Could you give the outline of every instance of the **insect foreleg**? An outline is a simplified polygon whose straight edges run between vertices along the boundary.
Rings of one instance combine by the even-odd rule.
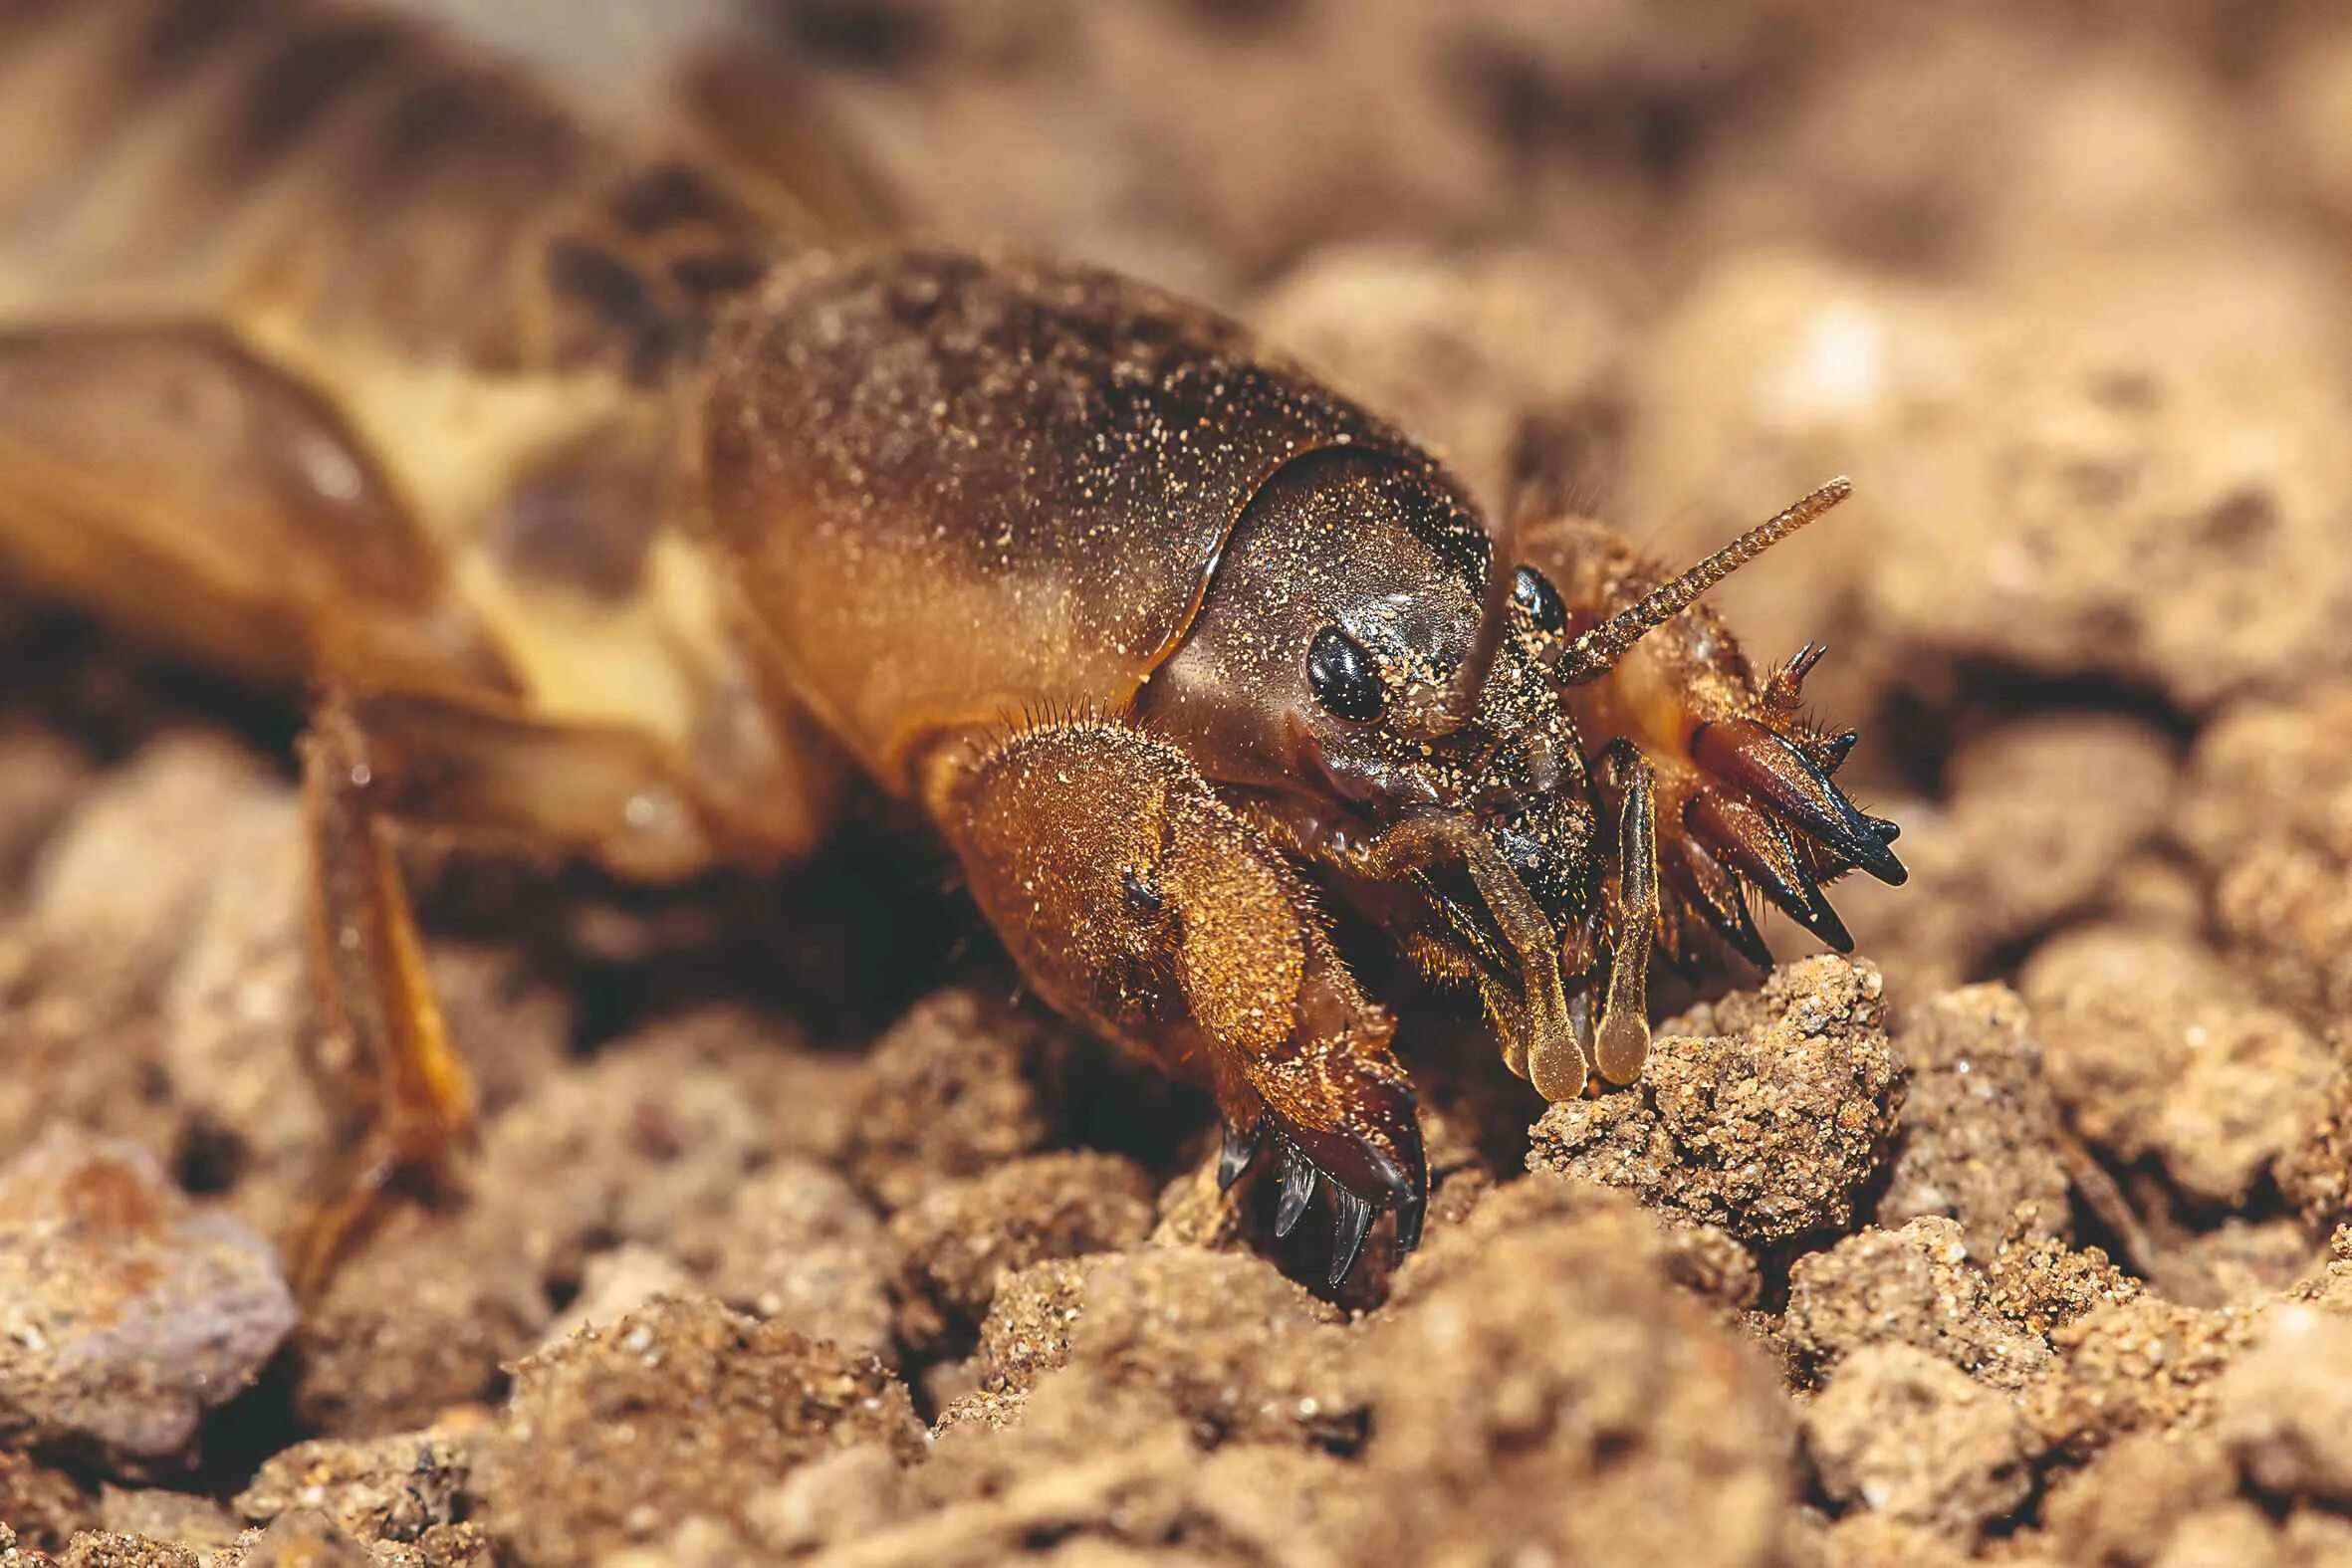
[[[1319,1178],[1329,1183],[1336,1232],[1334,1280],[1351,1265],[1376,1209],[1398,1207],[1400,1243],[1410,1243],[1427,1187],[1411,1084],[1389,1050],[1393,1021],[1365,997],[1333,948],[1303,883],[1270,842],[1225,803],[1181,753],[1117,722],[1053,723],[940,761],[933,769],[929,804],[960,857],[976,901],[1046,999],[1171,1071],[1212,1087],[1229,1128],[1229,1181],[1271,1140],[1281,1150],[1285,1183],[1278,1232],[1294,1227]]]

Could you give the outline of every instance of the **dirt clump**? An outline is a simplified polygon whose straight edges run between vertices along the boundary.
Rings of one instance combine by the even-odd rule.
[[[1794,1486],[1794,1428],[1766,1362],[1668,1278],[1659,1251],[1626,1240],[1654,1229],[1620,1200],[1532,1178],[1505,1189],[1401,1270],[1393,1300],[1363,1331],[1372,1430],[1362,1456],[1386,1504],[1367,1513],[1356,1560],[1482,1558],[1532,1548],[1567,1562],[1617,1554],[1626,1560],[1720,1564],[1772,1562],[1785,1546],[1786,1501]],[[1574,1510],[1553,1505],[1562,1494],[1583,1499]],[[1663,1495],[1682,1499],[1677,1509],[1655,1506]]]
[[[2058,1475],[2043,1506],[2043,1536],[2062,1561],[2090,1563],[2153,1563],[2187,1522],[2207,1515],[2232,1522],[2236,1518],[2235,1479],[2230,1459],[2212,1434],[2141,1433],[2118,1440],[2080,1470]]]
[[[1953,1221],[1923,1217],[1894,1232],[1864,1231],[1823,1251],[1798,1258],[1790,1270],[1782,1333],[1816,1376],[1871,1346],[1900,1345],[1933,1356],[1996,1387],[2016,1391],[2041,1375],[2051,1358],[2045,1339],[2000,1312],[1993,1283],[1972,1258],[1963,1232]]]
[[[320,1513],[335,1527],[366,1541],[414,1542],[435,1526],[455,1523],[469,1502],[474,1454],[483,1434],[479,1428],[458,1427],[365,1440],[317,1440],[282,1451],[267,1461],[234,1502],[242,1517],[263,1524],[303,1511]]]
[[[2274,1496],[2306,1498],[2341,1505],[2352,1492],[2352,1318],[2308,1308],[2283,1308],[2268,1314],[2259,1339],[2223,1374],[2216,1387],[2216,1431],[2254,1488]]]
[[[2087,1142],[2125,1164],[2152,1159],[2191,1202],[2234,1207],[2312,1139],[2317,1108],[2336,1068],[2333,1053],[2288,1013],[2257,1002],[2211,951],[2174,933],[2098,926],[2055,939],[2036,952],[2020,979],[2042,1035],[2044,1072],[2072,1128]]]
[[[606,1325],[661,1298],[700,1294],[692,1275],[665,1253],[637,1242],[625,1242],[614,1248],[588,1255],[581,1274],[579,1295],[546,1326],[539,1343],[543,1347],[560,1342],[585,1329]]]
[[[517,1252],[512,1233],[488,1224],[478,1209],[454,1216],[411,1208],[394,1211],[344,1259],[304,1317],[296,1336],[296,1410],[308,1427],[336,1437],[399,1433],[428,1425],[447,1410],[487,1398],[501,1382],[505,1363],[531,1349],[554,1311],[538,1272]]]
[[[1959,1223],[1971,1253],[1982,1262],[1992,1259],[2003,1242],[2023,1233],[2062,1239],[2069,1233],[2069,1176],[2059,1149],[2061,1131],[2056,1104],[2043,1072],[2041,1046],[2023,1000],[2005,986],[1986,985],[1937,994],[1905,1016],[1895,1035],[1908,1072],[1898,1137],[1876,1212],[1878,1224],[1891,1230],[1917,1217],[1947,1217]]]
[[[554,1076],[535,1094],[486,1126],[477,1188],[486,1207],[502,1211],[489,1225],[506,1230],[504,1245],[545,1276],[576,1279],[589,1245],[625,1239],[660,1245],[690,1217],[722,1213],[754,1170],[777,1150],[769,1097],[795,1087],[793,1055],[743,1038],[709,1036],[689,1019],[614,1042],[584,1067]]]
[[[924,999],[872,1044],[849,1119],[848,1171],[852,1180],[888,1211],[908,1206],[937,1180],[975,1177],[998,1162],[1033,1151],[1046,1141],[1058,1109],[1053,1093],[1074,1043],[1058,1022],[986,1001],[972,991],[948,990]]]
[[[1070,1328],[1083,1311],[1086,1284],[1095,1264],[1089,1259],[1047,1260],[1006,1276],[1000,1281],[988,1314],[980,1325],[972,1372],[980,1388],[999,1398],[1026,1394],[1041,1373],[1065,1364],[1069,1353]],[[1004,1409],[994,1400],[967,1409],[967,1417]]]
[[[891,1362],[897,1357],[891,1290],[900,1257],[881,1221],[842,1176],[806,1159],[786,1158],[757,1172],[743,1182],[722,1214],[691,1216],[681,1230],[678,1248],[710,1293],[751,1314]]]
[[[2323,379],[2251,372],[2149,349],[2103,322],[2050,323],[2030,309],[1971,337],[1961,380],[2007,395],[1970,398],[1971,440],[1946,445],[1884,500],[1897,531],[1881,541],[1881,564],[1858,583],[1868,619],[1882,634],[1919,653],[2146,685],[2186,708],[2205,709],[2285,669],[2335,662],[2332,632],[2352,579],[2352,545],[2333,518],[2345,485],[2338,448],[2317,434],[2342,418],[2341,392]],[[2151,591],[2151,582],[2198,582],[2195,593]]]
[[[130,1459],[170,1456],[190,1443],[203,1414],[247,1389],[295,1325],[295,1306],[272,1246],[232,1220],[191,1207],[143,1149],[59,1128],[0,1172],[0,1430],[48,1441],[83,1440]]]
[[[1367,1418],[1360,1375],[1338,1315],[1255,1256],[1149,1247],[1070,1261],[1041,1263],[1006,1282],[983,1335],[983,1360],[1027,1378],[967,1395],[944,1412],[934,1457],[908,1478],[905,1522],[858,1546],[856,1561],[988,1563],[1043,1533],[1104,1552],[1168,1549],[1191,1539],[1215,1561],[1239,1561],[1282,1540],[1326,1538],[1363,1505],[1360,1471],[1340,1457],[1361,1447]]]
[[[159,1488],[131,1488],[111,1484],[101,1487],[97,1526],[107,1534],[143,1536],[202,1551],[222,1549],[233,1545],[242,1531],[226,1507],[206,1496]]]
[[[1033,1387],[1025,1421],[1035,1429],[1057,1429],[1068,1440],[1083,1432],[1172,1426],[1222,1441],[1271,1443],[1301,1447],[1356,1441],[1364,1405],[1335,1326],[1337,1314],[1259,1258],[1186,1249],[1145,1249],[1092,1260],[1068,1328],[1066,1362]]]
[[[2102,1305],[2125,1302],[2141,1294],[2143,1282],[2121,1269],[2100,1247],[2073,1249],[2051,1238],[2027,1235],[2005,1239],[1988,1267],[1992,1305],[1999,1314],[2036,1334],[2045,1335]]]
[[[2352,1001],[2352,964],[2345,957],[2352,926],[2352,837],[2342,805],[2352,784],[2352,749],[2345,726],[2352,717],[2352,683],[2323,682],[2291,697],[2244,704],[2224,715],[2200,737],[2191,761],[2178,834],[2212,881],[2212,913],[2237,965],[2261,991],[2318,1026],[2340,1018]]]
[[[60,1547],[74,1532],[98,1521],[99,1503],[91,1483],[19,1451],[0,1452],[0,1520],[7,1521],[28,1546]]]
[[[1550,1106],[1531,1133],[1530,1170],[1599,1182],[1750,1240],[1780,1240],[1842,1228],[1851,1219],[1856,1192],[1879,1168],[1901,1099],[1900,1075],[1883,1026],[1882,981],[1876,969],[1825,956],[1774,972],[1760,991],[1696,1009],[1658,1029],[1643,1077],[1628,1093]]]
[[[1046,1260],[1134,1247],[1151,1231],[1154,1217],[1150,1189],[1133,1163],[1097,1152],[1047,1153],[1012,1161],[970,1181],[942,1185],[890,1219],[890,1237],[905,1264],[903,1333],[910,1341],[926,1341],[950,1321],[977,1322],[988,1310],[1005,1275]]]
[[[2254,1337],[2255,1323],[2245,1314],[2190,1308],[2145,1294],[2095,1307],[2051,1331],[2059,1366],[2025,1393],[2025,1408],[2037,1431],[2052,1448],[2086,1455],[2128,1433],[2159,1428],[2176,1432],[2207,1429],[2212,1421],[2216,1381]]]
[[[2339,1225],[2352,1211],[2352,1064],[2343,1059],[2341,1039],[2335,1041],[2339,1059],[2328,1076],[2317,1105],[2311,1108],[2303,1142],[2286,1153],[2274,1171],[2283,1198],[2295,1207],[2307,1227],[2313,1230]]]
[[[740,1526],[745,1499],[815,1456],[861,1442],[880,1442],[904,1458],[913,1457],[923,1438],[904,1391],[870,1356],[857,1358],[778,1324],[761,1324],[705,1299],[660,1303],[537,1353],[516,1365],[514,1392],[502,1420],[481,1445],[478,1461],[484,1525],[520,1563],[584,1563],[628,1544],[658,1539],[684,1520],[702,1515]]]
[[[1971,1378],[1943,1358],[1904,1344],[1873,1344],[1847,1355],[1803,1415],[1805,1449],[1824,1492],[1835,1503],[1929,1529],[1944,1538],[1971,1539],[1989,1522],[2008,1515],[2030,1494],[2039,1444],[2013,1400]]]

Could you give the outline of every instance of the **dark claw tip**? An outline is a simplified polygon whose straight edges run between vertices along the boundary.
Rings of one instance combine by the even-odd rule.
[[[1780,733],[1752,720],[1736,719],[1703,726],[1693,740],[1691,753],[1701,768],[1882,881],[1897,882],[1904,875],[1900,864],[1864,816],[1831,781],[1828,772]]]
[[[1769,971],[1772,967],[1772,954],[1747,906],[1745,899],[1736,888],[1731,890],[1726,907],[1703,905],[1702,912],[1716,931],[1734,951],[1761,971]]]
[[[1413,1197],[1397,1206],[1393,1256],[1400,1261],[1417,1247],[1421,1238],[1426,1213],[1426,1197]]]
[[[1326,1186],[1334,1224],[1334,1245],[1328,1282],[1335,1287],[1344,1280],[1360,1256],[1373,1221],[1386,1208],[1398,1211],[1396,1236],[1400,1256],[1417,1242],[1422,1229],[1429,1179],[1412,1090],[1400,1080],[1367,1083],[1347,1128],[1300,1127],[1279,1119],[1270,1109],[1263,1124],[1281,1161],[1280,1194],[1275,1217],[1275,1236],[1286,1239],[1298,1225],[1319,1182]]]
[[[1295,1229],[1314,1191],[1317,1174],[1314,1165],[1295,1148],[1285,1145],[1281,1194],[1276,1217],[1275,1233],[1278,1238],[1287,1238]]]
[[[1335,1288],[1346,1278],[1358,1259],[1373,1219],[1373,1211],[1369,1203],[1342,1188],[1334,1187],[1332,1193],[1334,1216],[1334,1244],[1327,1282]]]
[[[1816,893],[1812,907],[1796,916],[1806,929],[1831,950],[1842,955],[1850,955],[1854,947],[1853,938],[1841,919],[1827,901]]]
[[[1901,829],[1898,823],[1888,819],[1876,817],[1864,817],[1865,824],[1882,846],[1883,862],[1877,867],[1870,868],[1873,874],[1889,886],[1902,886],[1908,879],[1908,870],[1893,852],[1883,847],[1892,844],[1900,837]]]
[[[1264,1123],[1262,1119],[1245,1130],[1228,1123],[1224,1128],[1223,1140],[1218,1162],[1217,1179],[1221,1191],[1230,1191],[1248,1170],[1255,1157]]]

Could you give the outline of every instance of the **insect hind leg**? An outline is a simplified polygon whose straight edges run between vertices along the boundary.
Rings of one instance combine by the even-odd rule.
[[[318,711],[302,745],[303,795],[311,855],[312,972],[332,1046],[315,1063],[345,1124],[340,1163],[296,1246],[295,1276],[306,1293],[314,1292],[376,1211],[393,1179],[417,1172],[437,1186],[452,1180],[454,1154],[473,1137],[476,1103],[471,1074],[449,1036],[423,958],[422,946],[386,822],[366,739],[348,704],[332,699]]]
[[[708,811],[662,747],[633,731],[543,723],[484,702],[400,694],[356,696],[331,691],[319,703],[301,749],[307,826],[312,845],[313,976],[329,1037],[314,1066],[341,1125],[343,1153],[295,1249],[298,1277],[314,1291],[388,1201],[394,1184],[408,1178],[445,1193],[456,1186],[474,1127],[475,1099],[469,1072],[438,1008],[396,853],[398,834],[423,827],[460,842],[595,859],[637,880],[676,881],[727,854],[726,823]]]

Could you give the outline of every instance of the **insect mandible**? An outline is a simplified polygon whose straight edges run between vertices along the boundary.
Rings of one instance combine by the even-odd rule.
[[[773,867],[813,848],[856,777],[919,805],[1024,976],[1058,1010],[1216,1097],[1227,1184],[1263,1158],[1279,1169],[1278,1233],[1326,1192],[1339,1281],[1382,1211],[1412,1245],[1429,1184],[1411,1083],[1391,1048],[1395,1025],[1334,947],[1326,902],[1354,909],[1424,978],[1477,995],[1508,1066],[1554,1100],[1642,1072],[1650,955],[1696,953],[1709,933],[1762,964],[1752,893],[1846,947],[1820,885],[1851,867],[1899,883],[1893,824],[1861,813],[1830,779],[1855,741],[1802,718],[1797,694],[1817,649],[1758,672],[1698,593],[1845,497],[1837,480],[1677,577],[1586,519],[1535,516],[1500,538],[1427,452],[1205,309],[1089,267],[919,247],[878,236],[847,165],[765,162],[745,141],[641,148],[600,136],[411,25],[341,6],[94,0],[11,15],[0,35],[0,571],[222,669],[319,694],[302,752],[325,1015],[360,1062],[364,1128],[311,1246],[323,1258],[391,1173],[445,1168],[474,1115],[470,1082],[436,1008],[391,843],[402,826],[551,849],[656,882],[722,863]]]

